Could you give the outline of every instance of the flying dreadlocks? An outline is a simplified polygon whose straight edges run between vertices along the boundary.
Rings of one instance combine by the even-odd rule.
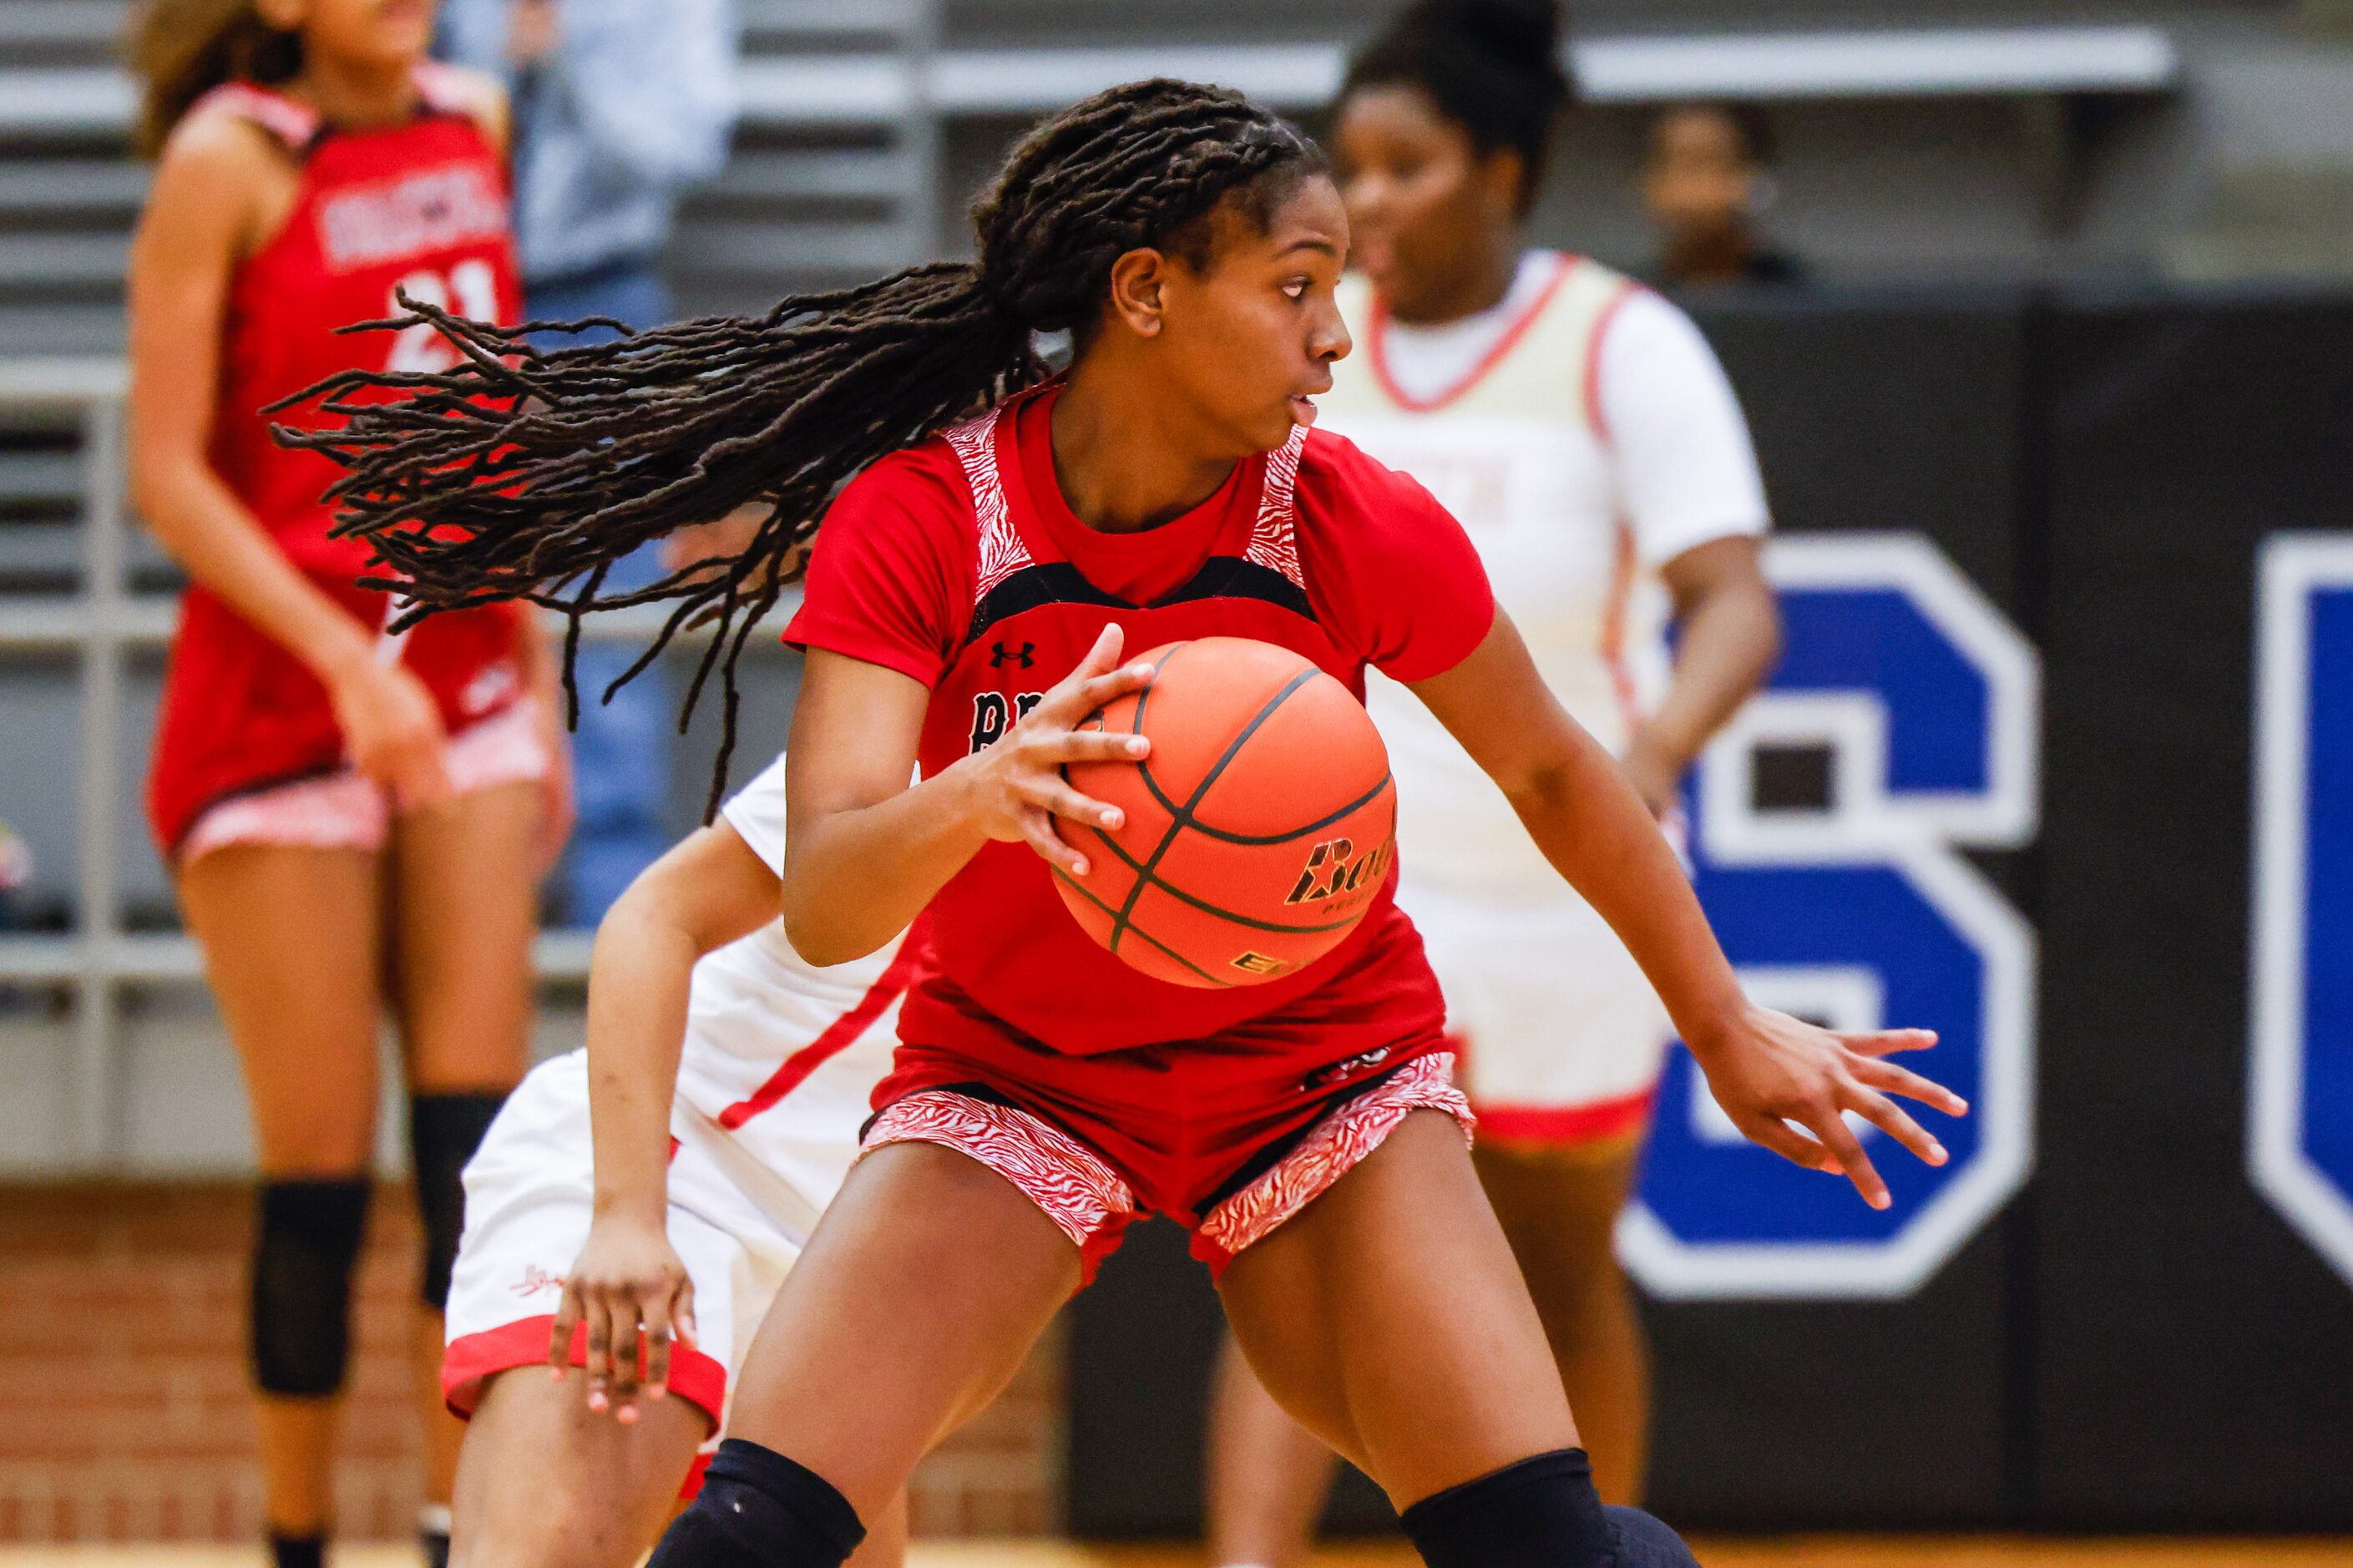
[[[1162,79],[1109,89],[1028,132],[973,210],[977,261],[922,265],[856,289],[787,298],[760,317],[709,317],[599,343],[536,350],[531,333],[613,321],[491,327],[403,297],[408,315],[345,330],[385,330],[429,321],[464,357],[447,373],[345,373],[265,411],[317,404],[341,426],[276,431],[281,443],[324,453],[351,471],[326,496],[338,508],[337,535],[366,538],[387,570],[369,585],[393,589],[413,602],[396,627],[438,611],[515,598],[559,612],[567,619],[565,679],[570,702],[581,616],[596,610],[674,601],[661,632],[614,687],[646,668],[688,625],[714,626],[679,718],[681,732],[714,668],[723,674],[724,726],[707,809],[723,794],[740,703],[734,668],[752,632],[794,577],[828,501],[861,468],[1044,377],[1033,334],[1092,331],[1117,257],[1155,247],[1206,267],[1211,215],[1229,201],[1260,228],[1302,179],[1325,167],[1319,149],[1279,118],[1227,89]],[[606,593],[609,566],[647,542],[752,502],[767,510],[741,553],[691,563],[638,591]]]

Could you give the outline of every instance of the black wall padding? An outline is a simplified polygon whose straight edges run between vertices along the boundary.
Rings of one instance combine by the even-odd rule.
[[[2353,1528],[2353,1293],[2268,1206],[2246,1178],[2252,650],[2255,551],[2276,530],[2353,530],[2353,301],[2177,298],[2070,300],[2052,322],[2041,1131],[2036,1506],[2051,1519],[2105,1527]]]
[[[1736,1525],[1765,1518],[1817,1526],[1969,1524],[2004,1517],[2018,1488],[2010,1461],[2023,1415],[2013,1357],[2025,1349],[2015,1229],[2031,1186],[1915,1297],[1897,1302],[1651,1303],[1646,1314],[1654,1340],[1657,1405],[1651,1500],[1678,1525]],[[1990,290],[1950,297],[1862,293],[1694,306],[1749,417],[1778,528],[1790,532],[1912,531],[1927,535],[2023,630],[2019,513],[2030,445],[2021,404],[2030,379],[2025,336],[2029,302],[2017,293]],[[2019,855],[1979,858],[2005,895],[2032,920],[2031,882]]]
[[[1972,857],[2042,932],[2037,1169],[2023,1192],[1913,1299],[1889,1303],[1651,1303],[1659,1378],[1653,1504],[1676,1524],[1747,1528],[1998,1523],[2060,1528],[2353,1529],[2353,1292],[2269,1208],[2246,1177],[2250,718],[2254,555],[2275,530],[2353,530],[2353,300],[2307,296],[1817,293],[1695,308],[1747,406],[1780,526],[1790,531],[1913,530],[1929,536],[2045,652],[2044,805],[2041,842],[2022,853]],[[1082,1535],[1188,1534],[1199,1526],[1199,1425],[1216,1302],[1171,1228],[1144,1229],[1073,1308],[1071,1524]],[[1362,1480],[1337,1514],[1376,1527],[1387,1512]]]

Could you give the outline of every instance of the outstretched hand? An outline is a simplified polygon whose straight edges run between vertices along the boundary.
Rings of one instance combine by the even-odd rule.
[[[1928,1048],[1937,1042],[1934,1031],[1920,1029],[1834,1032],[1766,1008],[1751,1006],[1730,1032],[1695,1054],[1716,1100],[1743,1135],[1799,1165],[1846,1176],[1873,1208],[1887,1208],[1891,1195],[1843,1113],[1852,1111],[1886,1132],[1930,1165],[1945,1164],[1947,1150],[1889,1097],[1899,1094],[1954,1116],[1967,1114],[1968,1102],[1946,1089],[1884,1058],[1898,1052]]]
[[[1056,816],[1115,833],[1124,819],[1117,808],[1085,795],[1071,785],[1063,766],[1075,762],[1141,763],[1149,753],[1149,742],[1142,737],[1080,727],[1106,703],[1147,686],[1156,671],[1149,665],[1119,666],[1124,637],[1117,625],[1107,626],[1080,666],[1050,690],[1000,739],[966,760],[979,818],[990,839],[1027,843],[1049,864],[1075,878],[1087,875],[1087,859],[1060,837]]]

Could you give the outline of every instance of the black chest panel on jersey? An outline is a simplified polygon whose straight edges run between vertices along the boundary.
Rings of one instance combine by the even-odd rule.
[[[1253,599],[1293,612],[1313,622],[1316,619],[1305,590],[1278,571],[1242,557],[1218,554],[1206,561],[1194,575],[1170,593],[1145,605],[1136,605],[1101,590],[1068,561],[1036,563],[1018,568],[980,601],[965,641],[968,647],[1006,619],[1048,605],[1065,604],[1128,610],[1155,609],[1219,598]]]

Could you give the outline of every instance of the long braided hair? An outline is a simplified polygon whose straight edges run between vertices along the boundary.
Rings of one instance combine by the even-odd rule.
[[[614,688],[647,668],[686,626],[715,626],[679,717],[681,732],[714,668],[723,674],[725,721],[709,802],[714,808],[724,788],[739,701],[734,666],[754,628],[795,576],[826,504],[861,468],[1046,376],[1032,334],[1071,331],[1082,350],[1106,300],[1110,267],[1124,252],[1149,246],[1206,267],[1218,210],[1229,202],[1261,230],[1298,183],[1325,166],[1316,145],[1273,114],[1223,89],[1162,79],[1115,87],[1075,105],[1025,134],[972,210],[977,260],[918,266],[854,289],[787,298],[761,316],[704,318],[604,342],[536,350],[528,338],[558,323],[499,328],[403,298],[408,315],[345,331],[433,325],[464,357],[445,374],[345,372],[272,408],[311,404],[345,422],[330,428],[277,430],[281,443],[326,453],[350,471],[330,489],[338,535],[365,538],[393,575],[369,581],[411,601],[396,627],[438,611],[522,599],[566,616],[566,698],[576,718],[573,669],[582,616],[599,609],[674,601],[661,632]],[[640,591],[607,592],[608,568],[649,541],[756,501],[767,510],[742,552],[682,567]]]

